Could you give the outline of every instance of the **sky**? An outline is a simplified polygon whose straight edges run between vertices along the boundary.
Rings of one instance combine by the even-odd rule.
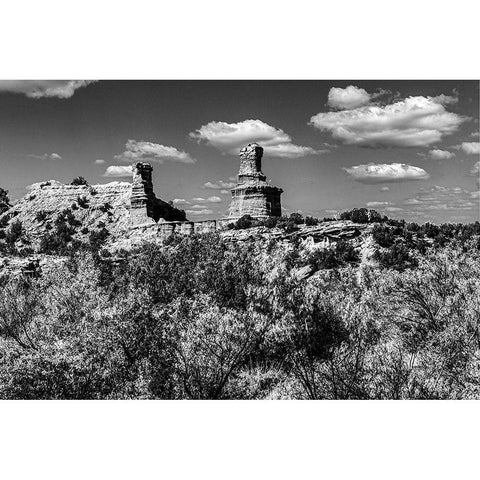
[[[9,190],[11,199],[21,198],[31,183],[52,179],[67,183],[80,174],[92,184],[131,180],[129,165],[137,161],[150,162],[153,166],[154,189],[157,196],[185,210],[190,221],[224,217],[227,213],[239,165],[238,153],[242,146],[255,141],[264,147],[262,170],[271,183],[283,188],[282,205],[284,213],[298,212],[323,218],[354,207],[373,208],[391,217],[419,222],[470,222],[479,220],[480,139],[479,134],[479,82],[449,80],[381,81],[350,80],[292,81],[279,80],[231,81],[30,81],[0,80],[0,187]]]

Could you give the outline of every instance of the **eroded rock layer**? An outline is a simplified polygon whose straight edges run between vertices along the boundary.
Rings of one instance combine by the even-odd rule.
[[[281,216],[281,202],[280,197],[283,190],[266,182],[266,178],[261,169],[261,161],[263,154],[263,148],[256,143],[252,143],[243,148],[240,152],[240,166],[237,185],[232,190],[232,201],[229,209],[228,220],[233,221],[245,215],[249,215],[255,218],[263,218],[273,216]]]

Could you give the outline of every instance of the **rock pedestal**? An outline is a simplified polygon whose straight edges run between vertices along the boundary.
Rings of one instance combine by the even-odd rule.
[[[157,198],[153,190],[152,175],[152,167],[149,163],[139,162],[132,165],[133,179],[130,205],[131,207],[131,221],[132,225],[139,225],[158,222],[161,219],[168,221],[185,221],[186,219],[184,212],[175,208],[171,205]]]
[[[281,216],[281,202],[280,197],[283,190],[266,182],[266,178],[261,169],[261,162],[263,154],[263,148],[256,143],[249,144],[240,151],[240,166],[237,185],[232,190],[232,199],[229,210],[228,221],[234,221],[245,215],[249,215],[255,218],[262,219],[272,216]]]

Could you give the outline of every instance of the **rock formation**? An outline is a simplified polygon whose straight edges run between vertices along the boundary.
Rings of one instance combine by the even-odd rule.
[[[185,212],[177,209],[171,205],[157,198],[153,190],[152,175],[152,166],[147,163],[139,162],[132,165],[133,179],[131,197],[131,221],[132,225],[140,225],[140,224],[157,222],[162,219],[165,221],[186,221]]]
[[[273,186],[266,182],[266,178],[261,169],[261,162],[263,154],[263,148],[256,143],[249,144],[240,151],[240,166],[237,185],[232,190],[232,198],[227,221],[234,221],[243,216],[248,215],[260,219],[272,216],[281,216],[281,205],[280,196],[283,191],[281,188]]]

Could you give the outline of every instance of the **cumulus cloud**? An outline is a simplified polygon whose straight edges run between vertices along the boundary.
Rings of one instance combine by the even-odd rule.
[[[454,148],[460,149],[465,153],[470,155],[471,154],[480,154],[480,142],[464,142],[460,145],[458,145]]]
[[[0,80],[0,92],[23,94],[30,98],[36,98],[52,97],[64,99],[72,97],[77,89],[84,87],[96,81],[90,80]]]
[[[96,159],[94,162],[94,164],[101,165],[105,164],[105,160],[101,159]]]
[[[219,193],[224,194],[228,194],[231,192],[228,190],[223,189],[219,191],[221,192]]]
[[[366,90],[350,85],[343,89],[334,87],[330,89],[328,96],[328,101],[327,103],[329,107],[339,110],[347,110],[366,105],[370,102],[370,96]]]
[[[480,160],[473,165],[470,171],[471,175],[479,175],[480,173]]]
[[[426,97],[422,96],[410,97],[385,106],[369,105],[348,110],[319,113],[311,118],[310,124],[321,131],[326,131],[331,133],[333,137],[348,145],[354,145],[374,147],[415,147],[428,146],[441,140],[445,135],[449,135],[457,131],[459,127],[467,118],[446,110],[445,105],[452,103],[451,97],[450,96]]]
[[[476,183],[480,188],[480,160],[473,165],[470,171],[470,175],[474,177],[476,177]]]
[[[186,210],[186,213],[189,215],[208,215],[213,214],[213,210],[205,208],[206,209],[192,210]]]
[[[293,144],[291,137],[282,130],[272,126],[260,120],[249,119],[241,122],[235,123],[218,122],[214,121],[202,126],[194,132],[190,132],[189,136],[199,142],[203,142],[218,149],[224,153],[233,154],[238,154],[241,148],[249,143],[257,142],[264,148],[264,152],[272,157],[293,158],[297,158],[309,155],[323,153],[328,150],[323,150],[317,151],[310,147],[297,145]]]
[[[114,157],[117,160],[124,161],[132,163],[142,161],[151,161],[161,163],[168,161],[190,164],[194,163],[196,160],[187,153],[170,146],[166,146],[152,142],[140,141],[129,139],[126,144],[124,152]]]
[[[455,154],[452,152],[446,151],[448,150],[433,149],[428,152],[428,154],[432,159],[439,160],[450,159],[455,157]]]
[[[132,174],[132,170],[131,166],[108,166],[103,176],[106,177],[130,177]]]
[[[476,207],[478,208],[478,204],[471,201],[473,192],[464,189],[460,187],[452,187],[436,185],[426,189],[422,189],[415,197],[407,199],[402,203],[411,207],[413,212],[418,212],[423,213],[431,211],[472,210]]]
[[[221,203],[223,201],[220,197],[216,196],[211,196],[207,198],[206,201],[210,203]]]
[[[173,199],[173,204],[176,205],[188,205],[191,203],[186,200],[182,198],[177,198]]]
[[[394,163],[390,164],[372,164],[352,166],[343,168],[354,180],[362,183],[371,184],[401,182],[416,180],[421,180],[428,179],[429,175],[426,171],[419,167],[412,166],[407,164]]]
[[[366,203],[366,206],[370,208],[380,207],[384,207],[392,205],[394,205],[390,202],[386,201],[371,201]]]
[[[33,154],[27,155],[31,158],[42,160],[61,160],[62,158],[59,154],[55,153],[46,153],[41,155]]]
[[[388,186],[384,186],[380,188],[380,191],[385,192],[389,191],[390,189]]]
[[[211,189],[219,189],[217,190],[226,189],[230,189],[236,186],[236,182],[225,181],[221,180],[216,180],[218,181],[208,182],[204,183],[204,188]]]
[[[399,207],[389,206],[384,209],[384,210],[388,212],[398,212],[403,211],[403,209]]]

